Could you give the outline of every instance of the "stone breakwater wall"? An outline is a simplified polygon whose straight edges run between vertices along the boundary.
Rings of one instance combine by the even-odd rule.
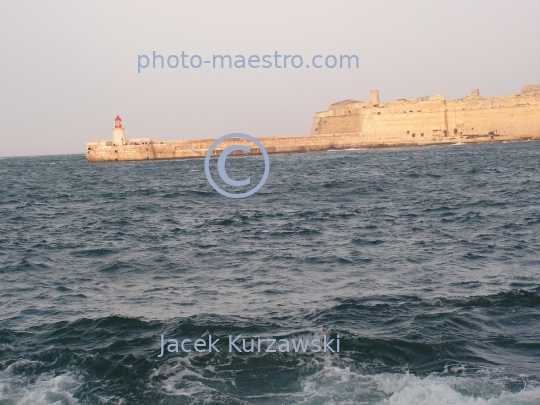
[[[496,135],[461,136],[431,140],[372,140],[363,138],[358,134],[335,134],[331,135],[268,137],[262,137],[258,138],[269,154],[278,153],[297,153],[365,148],[407,147],[451,144],[459,142],[467,143],[490,142],[498,142],[518,140],[540,140],[540,135],[532,136],[517,136],[494,134]],[[209,148],[215,140],[153,142],[146,145],[124,145],[119,147],[97,142],[87,144],[87,162],[104,162],[176,159],[189,158],[204,158]],[[226,147],[237,144],[251,146],[251,154],[259,154],[260,150],[249,141],[238,139],[240,140],[228,140],[222,143],[214,151],[212,156],[217,157]],[[243,154],[242,152],[234,152],[230,155]]]
[[[160,142],[149,140],[145,142],[130,141],[125,145],[114,145],[112,141],[98,141],[87,144],[86,159],[90,162],[130,161],[193,158],[204,158],[214,139],[205,140],[175,141],[164,141]],[[363,142],[356,134],[337,134],[332,135],[265,137],[257,138],[269,153],[298,153],[342,149],[367,147],[408,146],[393,143],[389,144],[382,143],[375,144]],[[227,147],[233,145],[246,145],[250,146],[252,154],[260,154],[260,150],[249,141],[241,138],[235,139],[234,138],[223,142],[214,150],[212,156],[218,156]],[[240,155],[245,153],[239,152],[234,152],[230,155]]]
[[[399,100],[380,104],[377,91],[372,91],[369,102],[349,100],[330,105],[328,111],[314,114],[312,135],[268,137],[258,138],[268,153],[297,153],[345,149],[424,146],[460,143],[497,142],[520,140],[540,140],[540,85],[526,86],[521,93],[497,98],[482,98],[476,89],[465,99],[445,101],[443,96],[430,96],[417,99]],[[149,138],[128,140],[123,138],[123,133],[112,140],[90,142],[86,146],[86,160],[90,162],[105,162],[197,158],[203,158],[215,139],[176,141],[155,141]],[[234,138],[221,143],[212,154],[217,157],[226,147],[236,144],[249,145],[253,154],[261,153],[259,149],[248,140]]]

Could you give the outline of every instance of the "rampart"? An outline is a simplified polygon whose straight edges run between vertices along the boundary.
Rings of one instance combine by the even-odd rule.
[[[524,87],[521,93],[492,98],[482,98],[476,88],[470,95],[462,99],[446,101],[442,95],[428,96],[415,99],[402,99],[380,104],[378,90],[371,90],[369,101],[347,100],[330,105],[327,111],[314,114],[311,135],[295,136],[265,137],[258,138],[269,153],[296,153],[337,149],[419,146],[425,145],[476,142],[498,142],[516,140],[540,140],[540,85],[530,85]],[[90,162],[199,158],[204,157],[214,140],[156,141],[149,139],[126,139],[121,122],[116,122],[112,140],[90,142],[86,146],[86,159]],[[214,153],[217,157],[223,149],[233,144],[245,144],[250,142],[239,139],[232,139],[221,143]],[[251,153],[261,153],[254,146]]]
[[[515,139],[532,138],[537,139],[540,135],[540,85],[524,86],[522,93],[493,98],[481,98],[478,89],[474,89],[469,97],[445,102],[443,95],[429,96],[413,99],[403,99],[380,104],[377,90],[371,92],[369,102],[354,100],[347,100],[330,105],[327,111],[314,114],[312,134],[356,133],[362,139],[369,142],[434,142],[449,141],[464,142],[471,139],[486,140],[508,138]]]

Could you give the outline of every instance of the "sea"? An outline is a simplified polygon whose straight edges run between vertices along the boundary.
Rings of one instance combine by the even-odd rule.
[[[204,159],[139,162],[86,163],[84,155],[69,155],[1,158],[0,164],[0,405],[145,404],[302,404],[459,405],[540,404],[540,142],[518,142],[270,155],[270,174],[264,186],[249,198],[225,198],[211,187],[204,173]],[[225,344],[228,336],[292,340],[317,337],[340,338],[340,352],[229,352],[224,344],[218,352],[161,352],[160,336],[171,340],[219,338]],[[231,178],[260,177],[262,156],[229,157],[226,167]]]

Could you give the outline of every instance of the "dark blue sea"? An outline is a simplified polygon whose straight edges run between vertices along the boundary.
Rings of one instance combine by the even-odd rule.
[[[270,175],[262,190],[245,199],[229,199],[213,190],[205,177],[203,160],[86,164],[84,155],[2,158],[0,164],[0,405],[135,404],[367,404],[454,405],[540,404],[540,142],[513,143],[394,149],[330,151],[321,153],[270,155]],[[225,342],[228,335],[285,340],[340,335],[341,352],[269,353],[206,352],[167,352],[160,358],[160,336],[175,340],[207,338],[209,334]],[[230,171],[240,179],[260,169],[261,156],[229,158]]]

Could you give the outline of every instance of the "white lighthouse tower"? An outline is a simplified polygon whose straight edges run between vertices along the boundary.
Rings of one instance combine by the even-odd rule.
[[[126,144],[126,140],[124,134],[124,127],[123,127],[121,118],[118,115],[115,119],[115,123],[113,131],[113,141],[114,145],[118,146]]]

